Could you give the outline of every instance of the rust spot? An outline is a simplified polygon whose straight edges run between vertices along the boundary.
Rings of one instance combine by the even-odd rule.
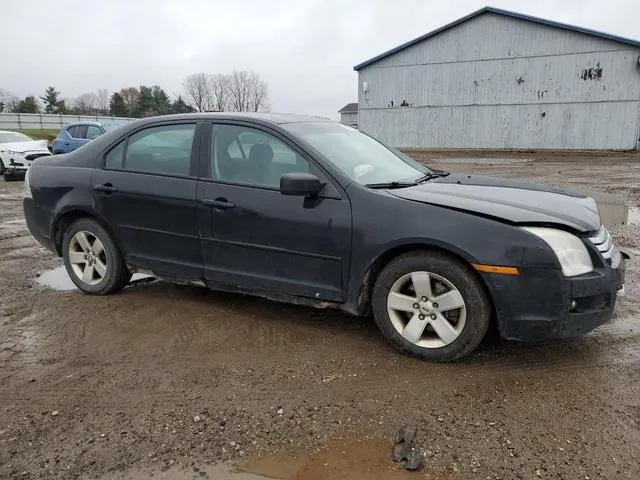
[[[602,80],[603,70],[598,61],[595,67],[588,68],[583,70],[579,76],[583,81],[592,80]]]
[[[525,81],[521,76],[516,79],[516,83],[519,85],[521,85],[525,83]]]

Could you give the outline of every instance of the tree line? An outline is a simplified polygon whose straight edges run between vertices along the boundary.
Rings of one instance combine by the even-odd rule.
[[[255,71],[235,71],[228,75],[197,73],[186,77],[183,82],[184,94],[176,94],[172,99],[160,85],[142,85],[138,87],[128,87],[112,92],[106,89],[84,93],[71,100],[61,98],[60,92],[53,86],[48,87],[42,96],[29,95],[21,99],[7,90],[0,89],[0,112],[90,115],[106,115],[138,118],[157,115],[211,111],[250,111],[254,112],[266,110],[268,106],[268,86]]]

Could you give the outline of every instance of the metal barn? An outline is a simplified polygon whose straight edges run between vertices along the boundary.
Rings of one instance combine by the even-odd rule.
[[[346,125],[354,127],[358,127],[358,103],[354,102],[346,105],[337,112],[341,114],[340,122]]]
[[[358,76],[358,123],[360,129],[396,147],[413,148],[545,149],[635,149],[640,135],[640,42],[586,29],[497,9],[486,7],[461,19],[355,66]]]

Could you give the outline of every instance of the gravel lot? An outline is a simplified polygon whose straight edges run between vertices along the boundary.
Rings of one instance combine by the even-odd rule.
[[[245,471],[283,479],[320,479],[488,478],[640,479],[640,313],[640,225],[610,225],[623,249],[633,257],[628,264],[626,295],[619,303],[615,320],[583,338],[532,345],[488,339],[479,351],[464,361],[445,365],[430,364],[400,355],[389,346],[370,319],[357,319],[334,311],[303,308],[254,298],[156,282],[130,286],[119,294],[106,297],[87,297],[76,291],[57,291],[38,285],[35,276],[62,263],[32,239],[24,223],[21,204],[22,182],[0,184],[0,478],[192,478],[259,478],[252,475],[229,473],[224,465],[234,465]],[[598,198],[632,207],[631,223],[640,203],[640,154],[594,155],[521,154],[507,159],[505,154],[431,152],[416,155],[441,169],[538,180],[595,194]],[[418,427],[416,446],[424,455],[423,468],[417,473],[404,472],[391,462],[391,443],[397,430],[406,423]]]

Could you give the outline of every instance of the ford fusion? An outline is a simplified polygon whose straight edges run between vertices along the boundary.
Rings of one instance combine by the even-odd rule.
[[[192,284],[312,306],[333,306],[355,315],[372,315],[388,341],[403,352],[436,361],[454,360],[470,353],[479,345],[493,321],[504,338],[531,341],[584,334],[611,318],[618,293],[624,288],[625,257],[603,225],[593,198],[531,183],[480,176],[457,175],[430,169],[357,130],[333,122],[298,116],[267,114],[192,114],[142,119],[105,134],[70,154],[52,156],[47,162],[35,162],[26,176],[24,207],[28,228],[38,241],[62,257],[70,278],[86,294],[109,294],[125,287],[134,272],[149,273],[171,282]]]

